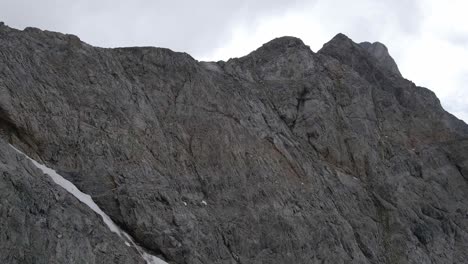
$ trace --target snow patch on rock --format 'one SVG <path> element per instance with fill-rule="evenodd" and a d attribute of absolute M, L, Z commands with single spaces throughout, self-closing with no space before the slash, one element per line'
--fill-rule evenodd
<path fill-rule="evenodd" d="M 92 210 L 96 213 L 101 216 L 104 222 L 110 230 L 110 231 L 119 235 L 124 241 L 125 245 L 134 247 L 148 264 L 167 264 L 167 263 L 153 255 L 147 253 L 141 247 L 136 244 L 131 236 L 116 225 L 108 215 L 102 211 L 102 210 L 93 200 L 90 195 L 86 194 L 82 192 L 72 183 L 60 175 L 54 170 L 36 161 L 25 154 L 11 145 L 10 145 L 14 150 L 23 155 L 45 174 L 49 176 L 53 181 L 75 197 L 81 202 L 88 206 Z"/>

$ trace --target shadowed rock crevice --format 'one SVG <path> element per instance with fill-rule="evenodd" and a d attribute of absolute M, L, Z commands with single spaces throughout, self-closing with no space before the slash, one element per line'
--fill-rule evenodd
<path fill-rule="evenodd" d="M 36 157 L 38 148 L 32 136 L 27 133 L 24 129 L 18 127 L 15 123 L 10 117 L 10 116 L 4 109 L 0 107 L 0 138 L 7 142 L 27 146 L 28 149 L 34 151 L 33 153 Z"/>

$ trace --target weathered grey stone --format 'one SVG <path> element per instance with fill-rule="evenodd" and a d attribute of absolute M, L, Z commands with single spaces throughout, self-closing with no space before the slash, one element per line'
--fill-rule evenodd
<path fill-rule="evenodd" d="M 65 263 L 144 263 L 143 259 L 131 248 L 126 246 L 116 234 L 110 232 L 99 217 L 87 207 L 53 182 L 22 155 L 18 153 L 0 139 L 0 242 L 0 263 L 32 263 L 36 264 Z"/>
<path fill-rule="evenodd" d="M 468 242 L 468 125 L 443 110 L 436 96 L 426 88 L 419 87 L 397 74 L 380 54 L 339 34 L 315 54 L 298 38 L 286 37 L 273 40 L 247 56 L 223 62 L 198 62 L 186 54 L 159 48 L 131 48 L 105 49 L 89 46 L 73 36 L 38 30 L 19 31 L 3 26 L 0 30 L 0 122 L 7 140 L 32 157 L 41 160 L 91 195 L 104 210 L 142 245 L 174 263 L 466 263 Z"/>
<path fill-rule="evenodd" d="M 381 66 L 386 68 L 393 73 L 401 77 L 401 74 L 396 63 L 390 55 L 386 46 L 383 44 L 379 42 L 369 43 L 371 42 L 363 42 L 359 44 L 373 56 L 377 59 Z"/>

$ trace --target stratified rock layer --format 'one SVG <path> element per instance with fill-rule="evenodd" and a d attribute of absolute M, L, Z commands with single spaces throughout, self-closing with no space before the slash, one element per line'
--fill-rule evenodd
<path fill-rule="evenodd" d="M 92 47 L 80 41 L 77 37 L 30 28 L 20 31 L 2 25 L 0 32 L 0 123 L 5 139 L 36 159 L 55 169 L 90 195 L 111 218 L 126 230 L 145 248 L 174 263 L 468 263 L 468 125 L 443 110 L 434 93 L 403 78 L 387 51 L 369 44 L 357 44 L 340 33 L 315 54 L 298 38 L 286 37 L 273 40 L 247 56 L 225 62 L 198 62 L 186 54 L 152 47 L 108 49 Z M 27 261 L 37 253 L 23 250 L 23 255 L 7 247 L 0 252 Z M 48 185 L 36 189 L 41 195 L 55 188 Z M 7 160 L 6 165 L 27 166 L 14 160 Z M 2 181 L 15 177 L 4 169 Z M 25 237 L 33 237 L 32 231 L 16 232 Z M 29 186 L 15 192 L 28 192 L 33 187 Z M 2 206 L 13 197 L 2 197 Z M 117 252 L 109 251 L 105 254 L 112 257 Z M 73 254 L 82 254 L 78 246 Z M 75 202 L 70 210 L 78 211 Z M 1 246 L 6 238 L 0 235 Z M 131 263 L 129 254 L 124 262 Z M 88 263 L 72 260 L 68 263 Z M 89 240 L 94 236 L 83 234 Z"/>

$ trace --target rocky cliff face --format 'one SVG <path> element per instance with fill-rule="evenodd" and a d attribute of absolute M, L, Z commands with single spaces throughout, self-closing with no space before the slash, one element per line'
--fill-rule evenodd
<path fill-rule="evenodd" d="M 5 142 L 12 144 L 35 159 L 54 169 L 92 197 L 107 214 L 145 249 L 172 263 L 467 263 L 468 256 L 468 125 L 443 110 L 434 93 L 401 77 L 396 65 L 382 44 L 356 43 L 340 33 L 315 54 L 299 39 L 291 37 L 274 39 L 247 56 L 223 62 L 198 62 L 186 54 L 152 47 L 107 49 L 89 46 L 74 36 L 27 28 L 23 32 L 0 25 L 0 125 L 4 141 L 0 145 L 0 196 L 0 260 L 7 263 L 62 263 L 64 258 L 69 263 L 141 263 L 136 253 L 115 243 L 99 218 L 52 184 L 26 161 L 16 156 Z M 67 237 L 57 238 L 56 232 L 65 233 Z"/>

